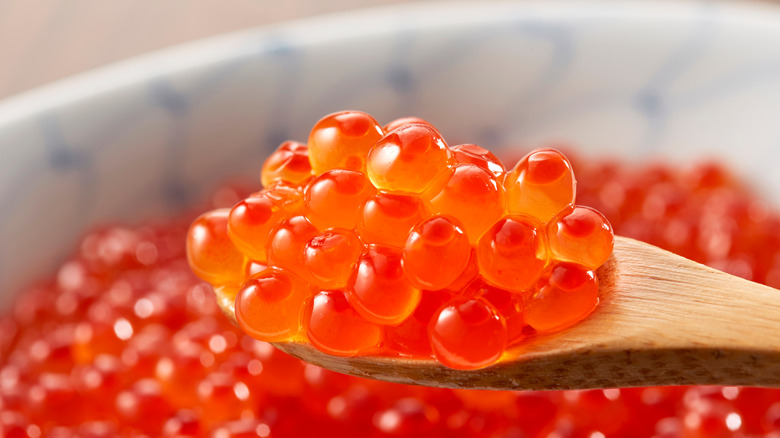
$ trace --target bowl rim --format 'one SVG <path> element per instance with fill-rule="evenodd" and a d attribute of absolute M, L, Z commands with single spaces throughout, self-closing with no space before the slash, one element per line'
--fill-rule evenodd
<path fill-rule="evenodd" d="M 426 29 L 483 24 L 503 20 L 516 19 L 518 13 L 537 19 L 561 19 L 574 17 L 593 19 L 623 19 L 632 18 L 650 22 L 654 20 L 686 20 L 694 18 L 697 11 L 704 7 L 717 8 L 718 14 L 711 19 L 724 23 L 760 26 L 780 27 L 780 9 L 775 5 L 754 0 L 713 4 L 706 1 L 685 0 L 672 2 L 599 0 L 586 2 L 571 0 L 555 1 L 529 0 L 524 2 L 500 1 L 477 3 L 463 1 L 423 3 L 404 3 L 337 12 L 301 18 L 219 34 L 155 50 L 78 73 L 0 100 L 0 129 L 37 114 L 137 84 L 156 77 L 178 73 L 237 58 L 254 55 L 263 50 L 262 42 L 285 35 L 294 45 L 315 45 L 364 36 L 387 34 L 405 26 L 416 29 Z M 400 19 L 411 13 L 415 15 L 412 23 L 400 24 Z"/>

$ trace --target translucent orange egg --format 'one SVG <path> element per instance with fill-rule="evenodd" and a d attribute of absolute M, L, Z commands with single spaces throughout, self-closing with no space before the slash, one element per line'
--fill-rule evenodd
<path fill-rule="evenodd" d="M 348 281 L 364 248 L 363 244 L 355 233 L 349 230 L 332 229 L 313 238 L 307 243 L 304 252 L 304 266 L 307 270 L 309 275 L 318 288 L 325 290 L 330 289 L 341 289 L 347 286 Z"/>
<path fill-rule="evenodd" d="M 493 174 L 501 182 L 506 170 L 502 162 L 492 152 L 477 145 L 471 144 L 462 144 L 450 147 L 452 153 L 455 160 L 458 164 L 473 164 Z"/>
<path fill-rule="evenodd" d="M 523 338 L 523 330 L 525 325 L 524 310 L 524 294 L 515 293 L 489 285 L 483 282 L 475 282 L 479 284 L 479 296 L 489 302 L 504 319 L 507 327 L 507 345 L 511 345 L 519 341 Z"/>
<path fill-rule="evenodd" d="M 476 254 L 476 250 L 472 247 L 466 266 L 463 269 L 458 277 L 451 283 L 444 288 L 447 290 L 459 294 L 471 283 L 480 276 L 479 268 Z"/>
<path fill-rule="evenodd" d="M 461 224 L 471 242 L 476 242 L 483 233 L 494 223 L 505 214 L 506 195 L 503 187 L 497 179 L 488 171 L 478 166 L 471 164 L 463 164 L 457 166 L 452 174 L 440 182 L 436 183 L 426 195 L 431 211 L 456 218 Z"/>
<path fill-rule="evenodd" d="M 425 124 L 411 124 L 402 126 L 384 136 L 369 152 L 367 164 L 367 174 L 374 186 L 381 190 L 412 193 L 421 193 L 443 172 L 447 170 L 453 162 L 452 158 L 445 142 L 439 133 L 432 126 Z"/>
<path fill-rule="evenodd" d="M 267 258 L 269 265 L 280 268 L 283 268 L 305 279 L 308 279 L 308 273 L 305 268 L 303 263 L 304 255 L 304 248 L 309 241 L 318 234 L 317 230 L 304 216 L 294 216 L 276 226 L 269 236 L 267 250 Z"/>
<path fill-rule="evenodd" d="M 236 319 L 243 330 L 255 339 L 267 342 L 275 342 L 288 340 L 299 334 L 302 329 L 302 318 L 304 302 L 311 294 L 307 284 L 292 272 L 277 268 L 269 268 L 254 275 L 245 282 L 237 294 L 235 302 Z"/>
<path fill-rule="evenodd" d="M 435 358 L 443 364 L 451 368 L 467 370 L 485 367 L 497 361 L 505 349 L 507 338 L 505 322 L 492 305 L 482 298 L 457 298 L 445 304 L 433 317 L 429 327 L 429 338 Z"/>
<path fill-rule="evenodd" d="M 555 265 L 546 272 L 539 280 L 533 294 L 526 304 L 525 313 L 526 322 L 539 332 L 549 332 L 561 330 L 583 319 L 593 311 L 598 303 L 598 284 L 595 272 L 583 266 L 564 262 Z"/>
<path fill-rule="evenodd" d="M 269 234 L 276 224 L 288 217 L 296 208 L 296 204 L 300 199 L 300 192 L 281 185 L 271 190 L 259 192 L 237 203 L 230 212 L 228 223 L 228 235 L 235 246 L 250 259 L 261 262 L 266 260 L 266 250 Z"/>
<path fill-rule="evenodd" d="M 328 115 L 317 122 L 311 131 L 308 142 L 311 167 L 314 174 L 318 175 L 333 169 L 345 169 L 365 172 L 366 166 L 366 157 L 369 151 L 384 134 L 380 125 L 374 118 L 364 112 L 356 111 L 343 111 Z"/>
<path fill-rule="evenodd" d="M 365 243 L 399 247 L 403 246 L 413 226 L 421 220 L 428 214 L 426 205 L 419 197 L 379 192 L 369 199 L 362 208 L 360 218 L 357 227 L 358 233 Z"/>
<path fill-rule="evenodd" d="M 244 277 L 246 278 L 256 274 L 267 269 L 269 267 L 264 263 L 254 261 L 250 261 L 246 266 L 245 273 Z"/>
<path fill-rule="evenodd" d="M 526 216 L 508 216 L 498 221 L 479 241 L 476 248 L 478 264 L 482 275 L 487 282 L 504 289 L 512 291 L 523 291 L 530 290 L 540 275 L 547 262 L 548 255 L 542 227 L 531 218 Z"/>
<path fill-rule="evenodd" d="M 536 149 L 519 161 L 513 170 L 506 175 L 504 183 L 507 193 L 507 212 L 511 214 L 523 214 L 532 216 L 543 222 L 547 222 L 560 211 L 575 201 L 576 184 L 570 162 L 562 153 L 553 149 Z"/>
<path fill-rule="evenodd" d="M 377 348 L 383 338 L 383 331 L 380 326 L 364 320 L 351 306 L 342 291 L 321 291 L 311 298 L 307 306 L 304 320 L 306 325 L 308 340 L 318 349 L 326 353 L 338 356 L 352 356 L 362 353 L 368 353 Z"/>
<path fill-rule="evenodd" d="M 194 273 L 203 280 L 215 285 L 240 283 L 243 279 L 244 271 L 246 262 L 243 254 L 237 250 L 228 236 L 228 221 L 230 210 L 226 209 L 219 209 L 203 214 L 194 221 L 189 229 L 187 237 L 187 258 Z"/>
<path fill-rule="evenodd" d="M 286 141 L 280 145 L 278 149 L 269 156 L 264 162 L 261 173 L 261 181 L 264 187 L 268 187 L 276 182 L 283 181 L 295 185 L 300 185 L 312 176 L 312 169 L 309 161 L 308 152 L 308 146 L 294 141 Z"/>
<path fill-rule="evenodd" d="M 337 169 L 328 171 L 320 175 L 310 182 L 305 191 L 304 202 L 306 217 L 320 230 L 326 230 L 331 228 L 354 229 L 360 217 L 360 209 L 367 200 L 375 194 L 376 190 L 366 176 L 360 172 L 354 171 Z"/>
<path fill-rule="evenodd" d="M 264 196 L 273 201 L 277 207 L 292 213 L 296 213 L 302 208 L 303 196 L 303 188 L 290 182 L 278 180 L 274 182 L 266 188 L 251 196 Z"/>
<path fill-rule="evenodd" d="M 597 269 L 608 259 L 612 252 L 614 244 L 614 233 L 608 220 L 599 212 L 593 208 L 581 206 L 570 206 L 555 217 L 548 226 L 548 236 L 551 251 L 555 258 L 562 261 L 568 261 L 580 264 L 592 269 Z"/>
<path fill-rule="evenodd" d="M 403 248 L 403 267 L 407 277 L 411 284 L 421 289 L 435 290 L 444 288 L 451 284 L 462 274 L 468 263 L 471 253 L 471 247 L 465 234 L 455 220 L 441 215 L 436 215 L 422 221 L 413 228 Z"/>
<path fill-rule="evenodd" d="M 388 352 L 398 353 L 418 357 L 432 357 L 433 353 L 428 334 L 428 327 L 434 314 L 447 302 L 455 297 L 453 292 L 442 290 L 423 290 L 420 302 L 413 314 L 399 325 L 394 327 L 388 327 L 386 336 Z"/>
<path fill-rule="evenodd" d="M 429 122 L 421 118 L 412 116 L 410 117 L 405 117 L 393 120 L 387 124 L 383 127 L 383 132 L 388 133 L 403 126 L 413 124 L 422 124 L 430 126 L 435 129 L 437 129 Z"/>
<path fill-rule="evenodd" d="M 351 277 L 347 291 L 350 302 L 355 309 L 363 318 L 372 323 L 388 325 L 397 325 L 412 314 L 420 300 L 421 291 L 410 283 L 404 274 L 402 262 L 402 253 L 400 249 L 375 245 L 369 245 L 359 259 L 358 266 Z"/>

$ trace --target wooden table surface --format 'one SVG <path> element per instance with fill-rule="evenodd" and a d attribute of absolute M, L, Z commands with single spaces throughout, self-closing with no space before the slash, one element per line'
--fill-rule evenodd
<path fill-rule="evenodd" d="M 423 0 L 0 0 L 0 98 L 4 98 L 67 76 L 152 50 L 226 32 L 302 17 L 359 8 Z"/>

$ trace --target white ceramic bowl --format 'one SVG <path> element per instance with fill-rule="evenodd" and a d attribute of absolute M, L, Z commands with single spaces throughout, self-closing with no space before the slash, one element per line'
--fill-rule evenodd
<path fill-rule="evenodd" d="M 580 147 L 584 155 L 607 154 L 638 160 L 655 154 L 675 161 L 712 155 L 722 158 L 780 205 L 780 171 L 775 170 L 780 154 L 780 11 L 772 6 L 743 6 L 706 1 L 695 3 L 563 3 L 429 4 L 386 8 L 311 19 L 219 37 L 155 53 L 75 77 L 0 103 L 0 307 L 24 284 L 54 268 L 86 228 L 105 221 L 136 222 L 154 215 L 169 214 L 210 191 L 230 174 L 257 175 L 263 157 L 286 138 L 305 140 L 312 124 L 324 114 L 341 109 L 362 109 L 385 121 L 399 116 L 418 115 L 438 124 L 446 137 L 494 148 L 534 145 L 564 139 Z"/>

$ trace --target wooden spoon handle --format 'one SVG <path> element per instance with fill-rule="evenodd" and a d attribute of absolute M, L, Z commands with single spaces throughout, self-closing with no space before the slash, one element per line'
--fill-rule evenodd
<path fill-rule="evenodd" d="M 639 335 L 652 346 L 665 348 L 688 347 L 753 351 L 780 351 L 780 291 L 766 286 L 724 273 L 636 240 L 618 237 L 612 259 L 599 272 L 604 299 L 605 323 L 612 319 L 616 323 L 622 323 L 623 336 Z M 619 315 L 631 316 L 629 321 Z"/>
<path fill-rule="evenodd" d="M 601 376 L 595 386 L 628 386 L 694 384 L 716 384 L 758 386 L 780 386 L 780 291 L 721 272 L 644 243 L 625 238 L 617 238 L 614 256 L 599 272 L 603 301 L 593 316 L 564 335 L 571 342 L 577 335 L 591 340 L 591 349 L 582 344 L 571 346 L 583 356 L 592 355 L 594 359 L 580 358 L 583 375 L 591 365 Z"/>

